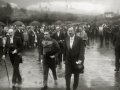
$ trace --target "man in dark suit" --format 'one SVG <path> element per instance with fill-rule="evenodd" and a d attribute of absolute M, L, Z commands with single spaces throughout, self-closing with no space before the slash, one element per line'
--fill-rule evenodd
<path fill-rule="evenodd" d="M 21 37 L 14 36 L 14 32 L 16 32 L 12 29 L 9 29 L 8 34 L 9 32 L 9 37 L 8 35 L 7 39 L 4 51 L 3 56 L 2 58 L 5 59 L 5 56 L 8 51 L 9 53 L 10 61 L 11 61 L 13 68 L 13 75 L 12 80 L 13 88 L 15 88 L 15 85 L 16 83 L 21 84 L 22 83 L 22 79 L 19 71 L 19 64 L 22 63 L 22 58 L 20 57 L 21 53 L 20 53 L 22 50 L 22 45 L 23 47 L 22 42 L 20 38 Z"/>
<path fill-rule="evenodd" d="M 1 24 L 0 29 L 0 55 L 2 55 L 3 47 L 3 40 L 2 42 L 3 36 L 3 26 Z"/>
<path fill-rule="evenodd" d="M 42 42 L 40 46 L 42 46 L 40 48 L 41 62 L 42 64 L 43 62 L 43 88 L 40 90 L 46 90 L 47 88 L 47 83 L 48 77 L 49 67 L 52 71 L 53 75 L 53 77 L 56 85 L 57 83 L 57 78 L 56 71 L 55 58 L 57 57 L 60 50 L 60 48 L 57 42 L 58 41 L 53 40 L 55 39 L 50 38 L 50 34 L 49 31 L 45 31 L 44 34 L 44 38 L 45 38 Z"/>
<path fill-rule="evenodd" d="M 21 38 L 22 44 L 24 39 L 23 34 L 22 27 L 18 26 L 16 32 L 14 33 L 15 35 L 16 36 Z"/>
<path fill-rule="evenodd" d="M 30 48 L 34 48 L 34 43 L 35 39 L 34 28 L 35 27 L 31 26 L 29 32 L 28 30 L 29 40 L 29 44 Z"/>
<path fill-rule="evenodd" d="M 66 38 L 64 44 L 65 44 L 64 48 L 65 46 L 64 53 L 65 69 L 65 74 L 66 86 L 66 90 L 70 90 L 70 85 L 71 75 L 74 74 L 74 79 L 73 90 L 76 90 L 78 86 L 79 76 L 80 73 L 82 73 L 82 71 L 84 68 L 83 64 L 84 62 L 84 45 L 83 41 L 80 37 L 76 36 L 75 35 L 75 31 L 73 27 L 72 27 L 68 29 L 68 33 L 70 37 Z"/>
<path fill-rule="evenodd" d="M 41 27 L 40 32 L 38 35 L 38 39 L 37 37 L 38 41 L 38 53 L 40 50 L 40 45 L 42 44 L 40 44 L 44 38 L 44 28 L 42 28 Z M 40 63 L 41 57 L 39 52 L 38 55 L 39 53 L 38 58 L 39 63 Z"/>
<path fill-rule="evenodd" d="M 61 66 L 62 64 L 62 56 L 64 48 L 63 44 L 65 37 L 64 33 L 61 31 L 60 32 L 60 27 L 56 27 L 56 33 L 54 33 L 52 38 L 56 40 L 58 43 L 60 47 L 61 51 L 58 56 L 57 59 L 57 63 L 60 67 L 59 68 L 63 67 Z"/>
<path fill-rule="evenodd" d="M 120 66 L 120 26 L 119 28 L 119 32 L 115 33 L 114 37 L 113 38 L 113 46 L 115 46 L 115 71 L 118 72 L 119 72 Z"/>

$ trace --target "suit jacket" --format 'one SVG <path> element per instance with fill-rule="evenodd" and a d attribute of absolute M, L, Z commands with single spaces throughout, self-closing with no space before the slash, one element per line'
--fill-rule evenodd
<path fill-rule="evenodd" d="M 115 46 L 115 49 L 119 51 L 120 51 L 120 32 L 119 32 L 115 34 L 112 41 L 113 41 L 113 46 Z"/>
<path fill-rule="evenodd" d="M 84 61 L 84 43 L 82 39 L 80 37 L 76 36 L 75 35 L 73 45 L 71 50 L 70 47 L 70 38 L 66 38 L 65 40 L 64 47 L 65 47 L 64 52 L 64 60 L 66 65 L 71 65 L 73 67 L 73 71 L 76 71 L 77 70 L 76 66 L 77 67 L 76 61 L 81 60 L 83 63 Z"/>
<path fill-rule="evenodd" d="M 23 46 L 22 42 L 20 38 L 21 37 L 14 36 L 13 39 L 13 44 L 15 47 L 13 48 L 17 49 L 17 53 L 15 55 L 19 56 L 18 53 L 21 53 Z M 5 47 L 3 54 L 4 55 L 6 55 L 8 51 L 10 54 L 10 37 L 8 35 Z M 22 59 L 19 61 L 22 62 Z"/>
<path fill-rule="evenodd" d="M 37 34 L 38 45 L 41 41 L 42 39 L 43 41 L 44 37 L 44 33 L 41 33 Z"/>
<path fill-rule="evenodd" d="M 23 43 L 24 38 L 23 33 L 20 29 L 20 33 L 17 29 L 14 35 L 21 38 L 21 39 Z"/>
<path fill-rule="evenodd" d="M 40 53 L 39 51 L 40 55 L 43 55 L 47 57 L 54 55 L 56 58 L 58 56 L 60 49 L 60 48 L 57 42 L 53 39 L 48 39 L 50 40 L 45 41 L 47 40 L 43 40 L 41 43 L 40 48 Z"/>
<path fill-rule="evenodd" d="M 63 42 L 65 38 L 65 36 L 63 32 L 61 30 L 59 35 L 58 37 L 57 32 L 53 34 L 52 38 L 56 40 L 58 43 L 60 47 L 62 52 L 63 52 L 64 49 Z M 60 41 L 61 40 L 63 41 Z"/>
<path fill-rule="evenodd" d="M 4 30 L 0 29 L 0 47 L 4 46 L 3 45 L 3 40 L 2 42 L 3 35 L 3 31 Z"/>
<path fill-rule="evenodd" d="M 54 33 L 52 37 L 54 39 L 57 41 L 64 40 L 65 38 L 65 36 L 63 32 L 61 30 L 59 35 L 58 37 L 57 32 Z"/>

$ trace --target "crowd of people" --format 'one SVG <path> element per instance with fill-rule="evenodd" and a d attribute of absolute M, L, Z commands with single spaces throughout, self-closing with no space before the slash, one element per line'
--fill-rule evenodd
<path fill-rule="evenodd" d="M 73 90 L 76 90 L 78 85 L 79 75 L 80 73 L 84 73 L 84 63 L 85 55 L 84 57 L 85 51 L 85 47 L 87 46 L 89 47 L 93 42 L 93 45 L 95 41 L 99 41 L 101 49 L 104 46 L 108 46 L 110 49 L 110 44 L 113 40 L 113 45 L 115 45 L 116 47 L 116 41 L 117 43 L 117 47 L 115 49 L 116 61 L 115 65 L 116 67 L 115 71 L 119 71 L 120 64 L 119 63 L 119 49 L 118 51 L 120 36 L 119 34 L 115 34 L 120 32 L 118 24 L 111 25 L 104 23 L 97 25 L 93 23 L 89 24 L 87 23 L 83 25 L 73 25 L 75 26 L 69 25 L 50 25 L 34 26 L 26 26 L 22 25 L 16 26 L 9 26 L 9 27 L 1 25 L 0 28 L 0 54 L 3 54 L 2 58 L 5 59 L 6 54 L 9 54 L 11 63 L 12 63 L 13 67 L 13 80 L 12 78 L 13 87 L 14 89 L 16 83 L 20 84 L 22 83 L 22 79 L 19 70 L 19 63 L 22 63 L 21 52 L 23 50 L 24 50 L 37 47 L 38 49 L 38 55 L 39 53 L 38 62 L 42 64 L 43 64 L 43 77 L 44 77 L 42 90 L 46 90 L 47 88 L 48 73 L 49 67 L 52 71 L 55 82 L 56 85 L 57 83 L 56 67 L 62 68 L 62 62 L 66 63 L 65 64 L 65 74 L 66 86 L 66 90 L 70 90 L 70 80 L 72 72 L 74 75 L 74 79 Z"/>
<path fill-rule="evenodd" d="M 15 36 L 19 36 L 21 39 L 24 46 L 24 49 L 36 47 L 38 46 L 39 40 L 40 38 L 43 39 L 44 35 L 41 34 L 46 30 L 49 30 L 51 37 L 55 39 L 56 37 L 54 33 L 58 32 L 60 29 L 60 33 L 61 31 L 63 35 L 59 37 L 62 37 L 62 40 L 66 38 L 67 36 L 68 38 L 68 34 L 67 32 L 69 27 L 71 27 L 71 25 L 52 25 L 44 26 L 46 25 L 40 26 L 23 26 L 25 25 L 18 26 L 14 25 L 16 26 L 12 26 L 10 25 L 9 27 L 1 25 L 0 28 L 0 38 L 4 40 L 6 36 L 7 38 L 8 33 L 6 32 L 10 29 L 12 29 L 16 30 Z M 86 23 L 87 24 L 79 25 L 75 25 L 73 26 L 75 30 L 76 34 L 77 35 L 83 38 L 83 40 L 85 40 L 87 45 L 89 46 L 92 42 L 93 44 L 95 40 L 98 40 L 100 42 L 100 46 L 102 47 L 110 44 L 112 40 L 115 33 L 119 31 L 119 27 L 118 24 L 109 25 L 109 24 L 104 23 L 97 25 L 93 24 L 95 23 L 90 24 Z M 4 42 L 1 41 L 0 45 L 0 53 L 2 52 L 2 48 L 1 47 L 4 46 Z M 59 26 L 59 30 L 57 30 L 56 26 Z"/>

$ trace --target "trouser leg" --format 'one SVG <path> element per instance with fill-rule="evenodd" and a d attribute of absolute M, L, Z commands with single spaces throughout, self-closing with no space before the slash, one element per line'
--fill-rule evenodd
<path fill-rule="evenodd" d="M 13 75 L 12 82 L 13 84 L 17 83 L 17 79 L 19 78 L 20 79 L 21 76 L 19 70 L 19 61 L 18 57 L 14 57 L 13 60 L 14 58 L 13 69 Z M 18 81 L 19 81 L 20 80 L 18 80 Z"/>
<path fill-rule="evenodd" d="M 120 67 L 120 60 L 119 62 L 120 56 L 120 52 L 119 51 L 115 51 L 115 66 L 118 71 Z"/>
<path fill-rule="evenodd" d="M 61 52 L 58 56 L 58 63 L 59 65 L 62 61 L 62 54 Z"/>
<path fill-rule="evenodd" d="M 70 90 L 70 84 L 71 80 L 72 70 L 71 66 L 66 64 L 65 67 L 65 76 L 66 86 L 66 90 Z"/>
<path fill-rule="evenodd" d="M 47 86 L 47 82 L 48 78 L 49 67 L 47 63 L 45 62 L 43 62 L 43 86 Z"/>
<path fill-rule="evenodd" d="M 73 90 L 76 90 L 78 86 L 79 80 L 79 73 L 74 73 L 74 79 Z"/>
<path fill-rule="evenodd" d="M 71 74 L 67 74 L 65 75 L 66 85 L 66 90 L 70 90 L 70 84 L 71 78 Z"/>
<path fill-rule="evenodd" d="M 50 66 L 49 64 L 51 71 L 52 69 L 52 72 L 54 80 L 57 80 L 56 68 L 56 64 L 55 59 L 51 59 L 50 62 Z"/>

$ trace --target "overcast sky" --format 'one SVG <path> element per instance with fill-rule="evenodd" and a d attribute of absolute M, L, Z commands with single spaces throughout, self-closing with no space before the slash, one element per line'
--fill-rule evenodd
<path fill-rule="evenodd" d="M 119 8 L 120 10 L 119 6 L 120 4 L 120 0 L 2 0 L 6 2 L 12 3 L 13 6 L 17 6 L 21 8 L 22 7 L 29 9 L 36 10 L 45 10 L 54 11 L 69 12 L 80 14 L 83 13 L 83 14 L 86 13 L 92 13 L 103 14 L 104 12 L 108 12 L 112 11 L 115 12 L 115 13 L 120 11 Z"/>

